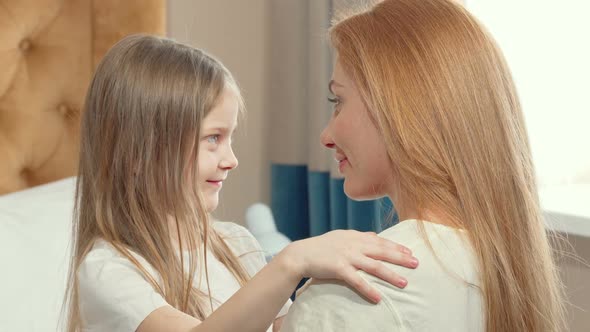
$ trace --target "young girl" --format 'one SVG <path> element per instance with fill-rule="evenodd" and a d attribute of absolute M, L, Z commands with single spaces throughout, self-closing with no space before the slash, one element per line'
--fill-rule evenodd
<path fill-rule="evenodd" d="M 376 302 L 380 297 L 356 272 L 359 268 L 400 287 L 405 287 L 406 281 L 385 267 L 378 259 L 414 268 L 417 264 L 407 249 L 371 234 L 348 231 L 335 231 L 323 236 L 293 243 L 266 265 L 261 249 L 247 230 L 232 223 L 211 223 L 207 214 L 217 207 L 221 187 L 229 172 L 238 165 L 230 144 L 239 113 L 243 106 L 239 90 L 232 76 L 219 62 L 203 52 L 167 39 L 138 35 L 125 38 L 110 50 L 99 66 L 89 88 L 81 128 L 81 150 L 74 225 L 74 255 L 71 263 L 69 288 L 66 299 L 69 331 L 263 331 L 273 324 L 277 331 L 290 304 L 288 298 L 302 277 L 342 279 L 362 294 Z"/>

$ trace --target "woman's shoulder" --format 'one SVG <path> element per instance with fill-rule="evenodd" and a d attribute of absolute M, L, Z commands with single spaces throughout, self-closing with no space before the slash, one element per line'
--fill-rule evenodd
<path fill-rule="evenodd" d="M 463 292 L 473 288 L 477 289 L 480 282 L 477 259 L 465 231 L 447 226 L 426 221 L 407 220 L 382 232 L 380 236 L 404 245 L 410 249 L 419 262 L 418 268 L 412 270 L 392 264 L 387 264 L 389 268 L 401 275 L 406 276 L 409 282 L 409 287 L 420 293 L 422 292 L 434 294 L 449 292 L 453 290 Z M 451 296 L 450 292 L 444 296 Z"/>
<path fill-rule="evenodd" d="M 405 220 L 381 232 L 379 236 L 404 245 L 411 249 L 413 253 L 432 257 L 436 256 L 440 259 L 446 259 L 447 256 L 456 259 L 458 255 L 470 260 L 473 253 L 466 231 L 451 227 L 426 221 L 412 220 Z"/>
<path fill-rule="evenodd" d="M 480 324 L 481 310 L 481 297 L 477 287 L 479 283 L 476 265 L 463 231 L 432 223 L 409 220 L 400 223 L 383 231 L 380 236 L 404 245 L 411 249 L 413 254 L 420 262 L 416 269 L 410 269 L 396 265 L 385 263 L 387 267 L 408 280 L 408 285 L 402 290 L 378 278 L 361 271 L 357 272 L 382 294 L 382 301 L 376 305 L 369 303 L 348 286 L 340 282 L 312 280 L 295 302 L 286 323 L 286 331 L 315 331 L 397 330 L 429 331 L 438 330 L 475 331 Z M 310 322 L 305 329 L 294 329 L 300 321 Z"/>

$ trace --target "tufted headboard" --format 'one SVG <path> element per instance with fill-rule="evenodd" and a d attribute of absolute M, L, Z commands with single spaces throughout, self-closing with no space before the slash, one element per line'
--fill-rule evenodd
<path fill-rule="evenodd" d="M 76 175 L 78 159 L 80 112 L 91 76 L 100 59 L 111 46 L 125 35 L 141 32 L 164 35 L 166 0 L 0 0 L 0 195 Z"/>

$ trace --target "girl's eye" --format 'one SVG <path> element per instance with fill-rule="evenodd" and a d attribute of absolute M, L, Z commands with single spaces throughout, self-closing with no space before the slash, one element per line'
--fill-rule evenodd
<path fill-rule="evenodd" d="M 219 136 L 221 135 L 211 135 L 206 138 L 209 143 L 213 144 L 217 144 L 219 140 Z"/>

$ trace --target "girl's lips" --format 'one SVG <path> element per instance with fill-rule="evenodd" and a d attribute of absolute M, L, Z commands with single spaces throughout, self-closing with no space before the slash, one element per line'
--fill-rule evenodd
<path fill-rule="evenodd" d="M 207 180 L 208 183 L 212 185 L 217 187 L 221 187 L 222 186 L 222 182 L 224 181 L 221 180 Z"/>

